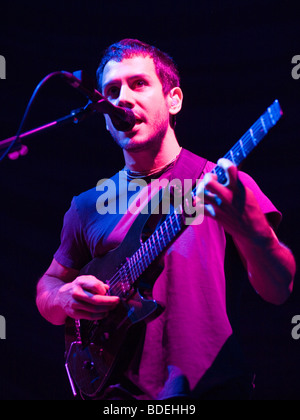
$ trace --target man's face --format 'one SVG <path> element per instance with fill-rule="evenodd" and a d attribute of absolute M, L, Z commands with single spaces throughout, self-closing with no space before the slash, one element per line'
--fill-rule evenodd
<path fill-rule="evenodd" d="M 105 115 L 106 123 L 107 127 L 115 141 L 124 149 L 129 150 L 141 150 L 159 143 L 164 139 L 168 129 L 170 129 L 169 122 L 169 104 L 168 95 L 165 97 L 163 93 L 162 85 L 156 73 L 153 60 L 149 57 L 135 56 L 135 57 L 117 62 L 112 60 L 107 63 L 104 69 L 102 83 L 102 92 L 104 96 L 116 106 L 126 107 L 132 110 L 136 118 L 136 123 L 132 130 L 125 132 L 117 131 L 112 124 L 109 116 Z"/>

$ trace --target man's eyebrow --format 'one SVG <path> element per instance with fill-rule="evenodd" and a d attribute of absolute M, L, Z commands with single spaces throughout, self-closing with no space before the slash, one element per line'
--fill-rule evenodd
<path fill-rule="evenodd" d="M 132 75 L 126 78 L 126 79 L 130 81 L 141 78 L 148 80 L 150 80 L 151 77 L 148 74 L 144 73 L 138 73 L 133 75 Z M 107 82 L 103 84 L 102 89 L 104 89 L 108 86 L 116 84 L 120 81 L 120 78 L 116 77 L 115 78 L 110 80 Z"/>
<path fill-rule="evenodd" d="M 129 80 L 131 80 L 139 78 L 150 79 L 151 77 L 146 73 L 139 73 L 134 75 L 133 75 L 129 77 Z"/>
<path fill-rule="evenodd" d="M 112 80 L 106 83 L 102 84 L 102 91 L 109 86 L 114 84 L 117 83 L 117 80 Z"/>

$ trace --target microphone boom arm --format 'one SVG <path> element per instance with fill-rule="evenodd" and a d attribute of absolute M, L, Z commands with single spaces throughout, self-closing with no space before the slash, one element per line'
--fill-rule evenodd
<path fill-rule="evenodd" d="M 23 133 L 19 133 L 15 136 L 0 141 L 0 149 L 7 149 L 0 157 L 0 162 L 6 154 L 12 159 L 16 159 L 21 155 L 27 153 L 27 147 L 20 142 L 25 138 L 30 137 L 45 130 L 72 122 L 76 124 L 84 120 L 86 117 L 98 112 L 110 115 L 113 124 L 117 130 L 124 131 L 130 130 L 135 124 L 135 117 L 132 111 L 128 109 L 117 107 L 112 104 L 94 88 L 92 83 L 88 76 L 80 70 L 73 73 L 63 71 L 51 73 L 42 80 L 36 89 L 29 103 L 19 130 L 23 124 L 28 112 L 29 108 L 39 89 L 47 80 L 54 76 L 60 76 L 65 80 L 73 87 L 77 89 L 89 99 L 88 104 L 84 107 L 73 110 L 70 114 L 59 119 L 35 128 Z"/>
<path fill-rule="evenodd" d="M 92 114 L 94 112 L 86 108 L 79 108 L 74 110 L 68 115 L 58 119 L 27 131 L 22 133 L 18 137 L 14 136 L 1 141 L 0 142 L 0 149 L 6 149 L 17 140 L 17 141 L 11 150 L 9 154 L 15 151 L 20 150 L 22 146 L 21 142 L 24 138 L 28 138 L 41 132 L 48 129 L 61 126 L 71 122 L 76 124 L 84 120 L 87 116 Z"/>

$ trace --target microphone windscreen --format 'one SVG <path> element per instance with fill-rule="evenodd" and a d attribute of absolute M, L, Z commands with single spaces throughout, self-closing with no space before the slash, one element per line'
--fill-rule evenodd
<path fill-rule="evenodd" d="M 112 123 L 117 130 L 120 131 L 125 131 L 123 132 L 129 131 L 133 128 L 136 122 L 136 120 L 134 114 L 131 110 L 124 108 L 121 109 L 123 115 L 119 117 L 116 113 L 112 114 L 111 112 L 110 116 Z"/>

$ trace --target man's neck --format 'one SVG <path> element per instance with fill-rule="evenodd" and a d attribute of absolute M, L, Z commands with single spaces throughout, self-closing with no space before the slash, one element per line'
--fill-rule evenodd
<path fill-rule="evenodd" d="M 149 172 L 157 169 L 158 170 L 166 166 L 180 154 L 181 148 L 178 143 L 175 135 L 168 138 L 168 141 L 165 141 L 160 144 L 159 147 L 155 147 L 151 146 L 139 149 L 135 149 L 123 150 L 125 161 L 125 165 L 128 170 L 136 172 Z"/>

